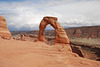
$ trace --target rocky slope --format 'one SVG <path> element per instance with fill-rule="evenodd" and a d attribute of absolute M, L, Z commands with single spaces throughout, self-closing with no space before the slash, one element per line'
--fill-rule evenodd
<path fill-rule="evenodd" d="M 86 59 L 87 58 L 82 58 L 80 57 L 76 54 L 71 52 L 71 50 L 70 50 L 68 45 L 65 46 L 57 45 L 50 46 L 45 44 L 46 43 L 41 42 L 37 41 L 39 42 L 22 41 L 12 40 L 6 40 L 0 39 L 0 67 L 100 67 L 100 62 Z"/>

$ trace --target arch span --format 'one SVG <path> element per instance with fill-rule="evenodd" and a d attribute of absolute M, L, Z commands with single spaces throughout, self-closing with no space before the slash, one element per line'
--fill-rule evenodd
<path fill-rule="evenodd" d="M 41 41 L 45 41 L 45 36 L 44 38 L 43 32 L 48 24 L 50 24 L 55 30 L 55 39 L 54 43 L 62 43 L 69 44 L 69 39 L 65 31 L 61 25 L 60 27 L 60 25 L 57 18 L 56 17 L 52 17 L 46 16 L 48 17 L 44 17 L 41 22 L 39 28 L 38 40 Z"/>

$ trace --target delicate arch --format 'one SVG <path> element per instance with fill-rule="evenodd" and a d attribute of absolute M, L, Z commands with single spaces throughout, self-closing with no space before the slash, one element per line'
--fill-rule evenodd
<path fill-rule="evenodd" d="M 64 43 L 69 44 L 69 40 L 68 36 L 67 36 L 65 31 L 62 26 L 61 27 L 58 21 L 56 20 L 59 20 L 55 17 L 50 17 L 46 16 L 48 17 L 44 17 L 40 24 L 39 28 L 39 32 L 38 37 L 39 41 L 45 41 L 45 36 L 44 38 L 43 32 L 48 24 L 50 24 L 55 30 L 55 39 L 54 43 Z"/>

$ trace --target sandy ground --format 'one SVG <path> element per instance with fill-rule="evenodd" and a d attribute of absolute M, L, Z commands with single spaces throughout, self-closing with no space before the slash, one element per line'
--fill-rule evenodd
<path fill-rule="evenodd" d="M 100 67 L 100 62 L 98 61 L 89 60 L 84 58 L 78 57 L 77 54 L 72 53 L 70 49 L 69 50 L 69 46 L 63 46 L 57 45 L 51 46 L 44 44 L 46 43 L 40 42 L 33 42 L 27 41 L 7 40 L 0 39 L 0 67 Z"/>

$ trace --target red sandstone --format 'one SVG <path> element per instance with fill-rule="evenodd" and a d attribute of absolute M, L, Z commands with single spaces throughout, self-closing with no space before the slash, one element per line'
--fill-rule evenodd
<path fill-rule="evenodd" d="M 58 21 L 56 20 L 59 20 L 55 17 L 50 17 L 46 16 L 48 17 L 44 17 L 40 24 L 39 29 L 38 39 L 41 41 L 45 41 L 45 36 L 44 38 L 43 32 L 48 24 L 50 24 L 55 30 L 55 42 L 54 40 L 55 44 L 58 43 L 62 43 L 69 44 L 69 39 L 65 31 L 62 26 L 61 27 Z"/>
<path fill-rule="evenodd" d="M 3 16 L 0 16 L 0 37 L 4 39 L 11 39 L 11 34 L 8 29 L 7 25 L 6 20 Z"/>

